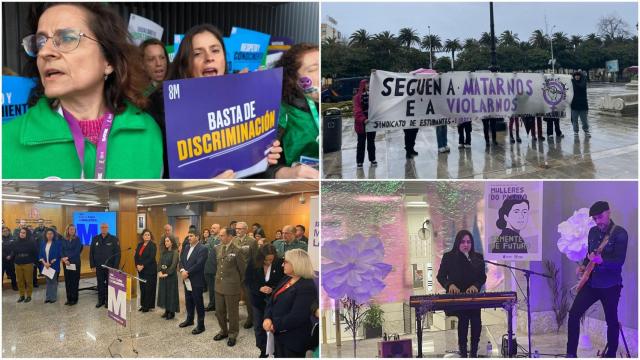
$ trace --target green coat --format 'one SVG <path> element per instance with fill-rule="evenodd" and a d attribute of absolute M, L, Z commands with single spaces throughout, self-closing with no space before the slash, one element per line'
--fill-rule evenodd
<path fill-rule="evenodd" d="M 159 265 L 159 271 L 165 273 L 169 274 L 169 276 L 165 278 L 159 278 L 159 285 L 157 301 L 158 307 L 163 308 L 168 311 L 173 312 L 179 312 L 179 301 L 178 280 L 176 270 L 178 262 L 178 253 L 177 249 L 172 251 L 164 251 L 161 255 Z"/>
<path fill-rule="evenodd" d="M 211 236 L 209 241 L 204 245 L 207 249 L 208 253 L 207 261 L 205 262 L 204 271 L 205 274 L 215 275 L 216 271 L 216 262 L 215 247 L 220 244 L 220 240 L 213 236 Z"/>
<path fill-rule="evenodd" d="M 49 100 L 43 97 L 22 116 L 3 124 L 2 139 L 2 169 L 3 179 L 41 179 L 51 177 L 66 179 L 77 179 L 81 177 L 80 164 L 71 131 L 64 117 L 50 107 Z M 125 111 L 114 118 L 113 125 L 108 137 L 106 170 L 105 179 L 148 179 L 161 177 L 163 166 L 163 151 L 162 134 L 158 126 L 151 116 L 128 102 Z M 85 138 L 84 174 L 85 178 L 94 178 L 96 159 L 96 146 Z"/>
<path fill-rule="evenodd" d="M 283 151 L 287 166 L 291 166 L 293 162 L 300 162 L 300 156 L 305 156 L 319 159 L 319 126 L 314 119 L 313 115 L 309 112 L 283 102 L 280 109 L 279 124 L 280 131 L 283 131 L 282 140 Z"/>

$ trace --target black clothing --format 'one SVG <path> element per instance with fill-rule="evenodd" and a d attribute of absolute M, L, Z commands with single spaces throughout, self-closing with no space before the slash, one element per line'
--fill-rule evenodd
<path fill-rule="evenodd" d="M 582 74 L 580 81 L 576 81 L 572 76 L 572 82 L 574 95 L 571 104 L 571 110 L 588 110 L 587 89 L 587 81 L 586 77 Z"/>
<path fill-rule="evenodd" d="M 157 249 L 155 243 L 150 240 L 140 256 L 140 250 L 145 242 L 140 242 L 137 247 L 134 256 L 135 264 L 144 266 L 143 270 L 138 272 L 140 278 L 146 280 L 146 283 L 140 282 L 141 302 L 141 307 L 147 309 L 155 308 L 155 302 L 157 278 L 157 272 L 156 253 Z"/>
<path fill-rule="evenodd" d="M 108 269 L 102 267 L 103 264 L 113 268 L 118 268 L 120 263 L 120 247 L 118 238 L 108 233 L 104 238 L 101 233 L 92 238 L 90 249 L 90 267 L 96 269 L 96 273 L 98 294 L 98 303 L 106 304 L 107 298 L 107 291 Z"/>
<path fill-rule="evenodd" d="M 357 164 L 361 164 L 364 162 L 365 152 L 365 144 L 368 155 L 368 158 L 370 162 L 376 161 L 376 153 L 375 142 L 376 132 L 367 132 L 361 134 L 357 132 L 357 149 L 356 160 Z"/>
<path fill-rule="evenodd" d="M 405 149 L 408 154 L 416 152 L 414 151 L 415 143 L 419 129 L 415 128 L 416 129 L 403 129 L 405 135 L 404 137 Z"/>
<path fill-rule="evenodd" d="M 471 143 L 471 139 L 472 123 L 471 121 L 467 121 L 457 125 L 458 132 L 459 136 L 459 145 L 470 145 Z M 465 137 L 466 134 L 466 139 Z"/>

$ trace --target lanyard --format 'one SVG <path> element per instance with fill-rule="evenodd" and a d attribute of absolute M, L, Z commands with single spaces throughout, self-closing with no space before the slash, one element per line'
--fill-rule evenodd
<path fill-rule="evenodd" d="M 319 129 L 319 118 L 318 111 L 313 100 L 305 96 L 305 98 L 309 107 L 315 123 L 316 127 Z"/>
<path fill-rule="evenodd" d="M 95 175 L 95 179 L 103 179 L 105 174 L 107 149 L 107 141 L 110 130 L 112 126 L 114 117 L 112 112 L 107 112 L 105 115 L 106 117 L 102 124 L 97 144 L 96 156 Z M 62 114 L 69 126 L 73 137 L 81 168 L 81 178 L 84 178 L 84 161 L 85 147 L 84 136 L 76 118 L 70 113 L 63 109 L 62 110 Z"/>

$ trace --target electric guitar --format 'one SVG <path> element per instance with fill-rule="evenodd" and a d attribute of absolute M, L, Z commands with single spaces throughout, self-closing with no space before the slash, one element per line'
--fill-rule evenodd
<path fill-rule="evenodd" d="M 590 261 L 586 267 L 584 272 L 575 288 L 576 288 L 576 293 L 580 291 L 588 281 L 592 272 L 597 264 L 592 261 Z M 607 233 L 598 247 L 595 251 L 596 256 L 597 255 L 601 254 L 604 248 L 607 244 L 609 240 L 610 235 L 613 231 L 617 225 L 616 225 Z"/>

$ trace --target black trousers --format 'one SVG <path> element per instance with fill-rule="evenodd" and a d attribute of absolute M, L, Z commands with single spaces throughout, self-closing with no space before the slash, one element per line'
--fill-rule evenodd
<path fill-rule="evenodd" d="M 513 139 L 513 128 L 515 124 L 516 134 L 516 138 L 519 138 L 519 122 L 520 122 L 518 117 L 511 117 L 509 120 L 509 130 L 510 138 Z"/>
<path fill-rule="evenodd" d="M 103 268 L 99 265 L 96 269 L 97 286 L 98 292 L 98 302 L 107 304 L 107 289 L 108 273 L 108 269 Z"/>
<path fill-rule="evenodd" d="M 33 283 L 34 287 L 38 287 L 37 277 L 40 270 L 39 269 L 39 265 L 38 263 L 34 263 L 33 278 Z"/>
<path fill-rule="evenodd" d="M 15 269 L 13 260 L 11 260 L 3 259 L 2 265 L 3 277 L 6 272 L 8 278 L 11 280 L 12 288 L 16 289 L 17 287 L 17 283 Z"/>
<path fill-rule="evenodd" d="M 376 161 L 376 155 L 375 140 L 376 132 L 367 132 L 362 134 L 357 133 L 357 164 L 361 164 L 364 162 L 365 150 L 365 143 L 366 145 L 366 149 L 368 154 L 368 158 L 370 162 Z"/>
<path fill-rule="evenodd" d="M 419 129 L 404 129 L 404 134 L 405 150 L 408 152 L 413 152 L 414 150 L 415 143 Z"/>
<path fill-rule="evenodd" d="M 292 350 L 288 348 L 283 344 L 278 341 L 278 336 L 275 336 L 275 341 L 274 345 L 275 355 L 276 358 L 304 358 L 305 356 L 306 351 L 302 352 L 297 352 Z"/>
<path fill-rule="evenodd" d="M 555 134 L 556 136 L 560 136 L 562 134 L 560 129 L 559 122 L 559 118 L 549 118 L 544 120 L 547 122 L 547 135 L 549 136 L 553 135 L 555 128 Z"/>
<path fill-rule="evenodd" d="M 200 327 L 204 327 L 204 321 L 205 315 L 203 299 L 203 295 L 204 287 L 192 287 L 192 291 L 187 291 L 185 286 L 185 295 L 187 315 L 187 320 L 194 321 L 194 309 L 197 314 L 197 325 Z"/>
<path fill-rule="evenodd" d="M 157 276 L 154 272 L 154 274 L 140 274 L 141 278 L 147 281 L 146 283 L 140 282 L 141 302 L 141 307 L 148 309 L 155 308 L 155 302 L 157 283 Z"/>
<path fill-rule="evenodd" d="M 64 264 L 64 278 L 66 293 L 66 298 L 68 302 L 76 302 L 78 301 L 80 273 L 81 265 L 81 261 L 76 264 L 76 270 L 67 270 Z"/>
<path fill-rule="evenodd" d="M 254 332 L 256 340 L 256 346 L 260 349 L 261 353 L 266 353 L 267 336 L 266 332 L 262 326 L 264 318 L 264 313 L 265 307 L 258 307 L 252 304 L 253 308 L 253 322 Z"/>
<path fill-rule="evenodd" d="M 208 291 L 209 301 L 208 306 L 212 306 L 215 307 L 215 274 L 211 274 L 205 273 L 205 280 L 207 287 Z"/>
<path fill-rule="evenodd" d="M 491 132 L 491 138 L 495 143 L 496 139 L 496 133 L 497 119 L 495 118 L 485 118 L 487 119 L 482 119 L 483 125 L 483 130 L 486 143 L 487 142 L 489 142 L 489 129 Z"/>
<path fill-rule="evenodd" d="M 457 126 L 459 137 L 459 144 L 462 145 L 469 145 L 471 144 L 471 140 L 472 122 L 468 121 L 461 124 L 458 124 Z M 465 136 L 466 134 L 466 138 L 465 140 Z"/>
<path fill-rule="evenodd" d="M 479 308 L 474 310 L 465 310 L 457 312 L 458 320 L 459 318 L 458 331 L 458 344 L 461 355 L 467 354 L 467 344 L 469 324 L 471 325 L 471 354 L 477 355 L 481 331 L 482 327 L 481 322 L 481 312 Z"/>
<path fill-rule="evenodd" d="M 608 348 L 605 357 L 616 357 L 616 352 L 618 347 L 619 331 L 620 332 L 617 311 L 622 285 L 618 285 L 607 288 L 592 288 L 587 284 L 577 294 L 569 313 L 568 326 L 567 357 L 576 357 L 580 331 L 580 318 L 595 302 L 600 301 L 603 307 L 607 326 L 607 342 Z"/>

